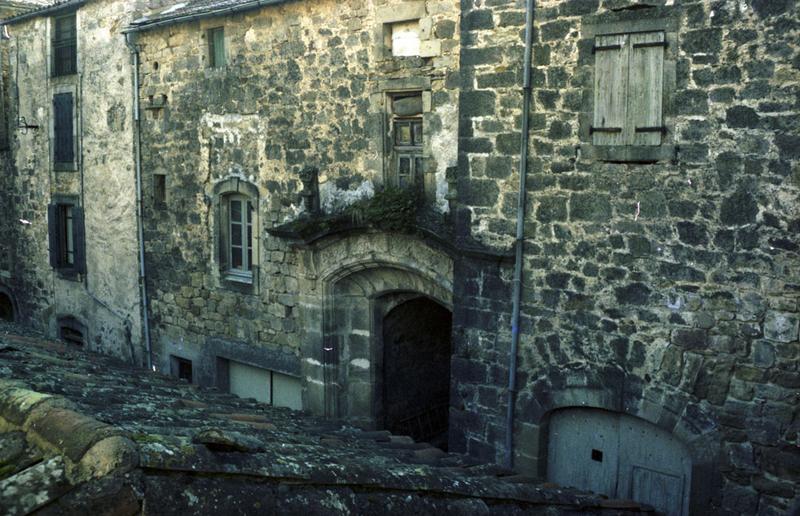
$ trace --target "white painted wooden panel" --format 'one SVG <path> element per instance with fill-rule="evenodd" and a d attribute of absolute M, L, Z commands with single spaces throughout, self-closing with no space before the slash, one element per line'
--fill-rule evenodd
<path fill-rule="evenodd" d="M 620 421 L 620 464 L 618 496 L 632 499 L 652 505 L 662 512 L 670 516 L 679 516 L 688 514 L 688 504 L 691 473 L 691 460 L 687 450 L 678 440 L 669 433 L 645 421 L 629 416 L 622 415 Z"/>
<path fill-rule="evenodd" d="M 260 402 L 269 403 L 271 399 L 270 392 L 270 371 L 265 369 L 255 367 L 234 361 L 229 361 L 229 384 L 231 393 L 243 398 L 253 398 Z"/>
<path fill-rule="evenodd" d="M 566 486 L 571 486 L 618 498 L 631 499 L 654 506 L 659 512 L 672 516 L 688 516 L 691 475 L 691 459 L 685 446 L 669 433 L 643 420 L 622 414 L 595 409 L 570 408 L 557 411 L 551 416 L 548 446 L 548 480 Z"/>
<path fill-rule="evenodd" d="M 553 413 L 550 424 L 548 454 L 548 480 L 563 485 L 592 491 L 612 496 L 616 489 L 616 474 L 618 466 L 618 419 L 615 414 L 599 411 L 590 411 L 578 409 L 568 409 Z"/>
<path fill-rule="evenodd" d="M 296 410 L 302 410 L 302 389 L 300 379 L 279 373 L 273 371 L 273 405 L 281 407 L 287 407 Z"/>

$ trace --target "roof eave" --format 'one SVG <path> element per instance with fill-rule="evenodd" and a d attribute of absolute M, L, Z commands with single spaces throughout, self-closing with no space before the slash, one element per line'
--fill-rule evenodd
<path fill-rule="evenodd" d="M 36 9 L 17 15 L 5 19 L 0 22 L 3 25 L 9 25 L 42 16 L 49 16 L 57 13 L 61 11 L 66 11 L 76 9 L 85 4 L 89 0 L 73 0 L 61 3 Z"/>
<path fill-rule="evenodd" d="M 123 33 L 140 32 L 161 27 L 182 23 L 186 23 L 200 19 L 233 14 L 241 12 L 290 2 L 291 0 L 252 0 L 252 1 L 237 5 L 206 11 L 196 13 L 163 18 L 157 18 L 153 20 L 144 21 L 140 23 L 132 23 L 122 31 Z"/>

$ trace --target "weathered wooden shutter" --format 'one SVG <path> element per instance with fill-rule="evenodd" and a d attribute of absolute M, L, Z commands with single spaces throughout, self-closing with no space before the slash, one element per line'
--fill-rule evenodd
<path fill-rule="evenodd" d="M 58 205 L 54 204 L 48 204 L 48 226 L 49 248 L 49 259 L 51 267 L 56 268 L 60 266 L 59 261 L 60 251 L 59 240 L 59 229 L 60 225 Z"/>
<path fill-rule="evenodd" d="M 663 32 L 630 34 L 630 42 L 629 87 L 626 132 L 626 142 L 633 145 L 661 145 L 664 130 L 662 117 L 663 77 L 663 66 L 665 43 L 665 36 Z"/>
<path fill-rule="evenodd" d="M 221 28 L 214 30 L 213 34 L 214 56 L 214 66 L 219 67 L 225 66 L 226 62 L 225 56 L 224 29 Z"/>
<path fill-rule="evenodd" d="M 606 35 L 596 37 L 595 42 L 594 119 L 591 129 L 593 145 L 621 145 L 625 143 L 624 134 L 627 104 L 628 62 L 628 35 Z"/>
<path fill-rule="evenodd" d="M 74 163 L 73 124 L 73 97 L 71 93 L 55 94 L 53 98 L 54 108 L 54 162 L 59 163 Z"/>
<path fill-rule="evenodd" d="M 81 274 L 86 274 L 86 246 L 85 237 L 84 212 L 82 208 L 74 205 L 72 210 L 73 216 L 73 239 L 75 248 L 74 251 L 74 271 Z"/>

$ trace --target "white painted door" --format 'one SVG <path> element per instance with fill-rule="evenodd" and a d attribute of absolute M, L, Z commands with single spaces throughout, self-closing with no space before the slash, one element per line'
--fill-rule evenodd
<path fill-rule="evenodd" d="M 645 421 L 626 415 L 594 409 L 574 408 L 556 411 L 551 417 L 548 447 L 548 480 L 564 485 L 589 490 L 617 498 L 626 498 L 649 504 L 669 516 L 683 516 L 688 514 L 691 461 L 685 447 L 669 433 Z"/>

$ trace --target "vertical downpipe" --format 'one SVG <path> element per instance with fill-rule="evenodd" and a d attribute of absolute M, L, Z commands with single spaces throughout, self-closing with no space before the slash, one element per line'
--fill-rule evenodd
<path fill-rule="evenodd" d="M 149 322 L 149 313 L 146 283 L 146 274 L 143 229 L 142 173 L 141 168 L 141 139 L 139 93 L 139 52 L 132 40 L 135 36 L 134 33 L 125 33 L 125 38 L 133 59 L 133 102 L 134 124 L 134 152 L 136 183 L 137 223 L 139 251 L 139 282 L 142 307 L 143 331 L 146 347 L 146 364 L 149 371 L 154 370 Z"/>
<path fill-rule="evenodd" d="M 513 282 L 512 338 L 509 362 L 508 395 L 507 416 L 506 420 L 505 465 L 508 469 L 513 469 L 513 450 L 514 418 L 516 391 L 516 378 L 517 358 L 520 334 L 520 311 L 522 288 L 525 210 L 526 202 L 526 182 L 528 166 L 529 119 L 532 89 L 531 82 L 531 68 L 534 0 L 527 0 L 526 11 L 526 21 L 523 88 L 522 127 L 520 151 L 518 204 L 517 211 L 515 250 L 515 264 Z"/>

